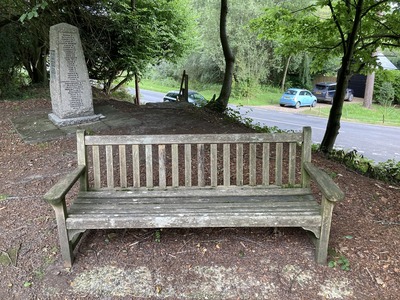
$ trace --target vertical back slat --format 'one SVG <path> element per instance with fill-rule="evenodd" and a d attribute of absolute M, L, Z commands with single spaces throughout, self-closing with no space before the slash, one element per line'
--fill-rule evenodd
<path fill-rule="evenodd" d="M 243 144 L 237 144 L 236 147 L 236 185 L 241 186 L 243 185 Z"/>
<path fill-rule="evenodd" d="M 189 186 L 188 187 L 192 186 L 192 181 L 191 177 L 192 173 L 191 158 L 191 144 L 185 144 L 184 150 L 185 150 L 184 157 L 185 155 L 185 186 Z"/>
<path fill-rule="evenodd" d="M 147 145 L 145 146 L 146 164 L 146 187 L 148 188 L 152 188 L 153 186 L 153 160 L 152 149 L 152 145 Z"/>
<path fill-rule="evenodd" d="M 230 144 L 224 144 L 223 147 L 223 185 L 225 186 L 229 186 L 230 184 Z"/>
<path fill-rule="evenodd" d="M 216 186 L 218 185 L 217 175 L 218 169 L 217 149 L 217 144 L 211 144 L 210 147 L 210 156 L 211 182 L 211 186 L 215 187 Z"/>
<path fill-rule="evenodd" d="M 198 144 L 197 147 L 197 156 L 198 174 L 198 186 L 204 187 L 205 186 L 204 161 L 204 144 Z"/>
<path fill-rule="evenodd" d="M 275 176 L 275 184 L 278 185 L 282 185 L 282 179 L 283 161 L 283 144 L 281 143 L 276 143 L 276 157 Z"/>
<path fill-rule="evenodd" d="M 126 149 L 125 145 L 119 145 L 119 156 L 120 174 L 120 187 L 122 188 L 126 188 L 127 186 L 127 174 L 126 155 Z"/>
<path fill-rule="evenodd" d="M 256 184 L 256 144 L 254 143 L 250 143 L 249 148 L 249 185 L 251 186 L 255 186 Z"/>
<path fill-rule="evenodd" d="M 101 188 L 101 175 L 100 156 L 99 146 L 95 145 L 93 146 L 92 146 L 93 166 L 94 186 L 95 189 L 97 189 Z"/>
<path fill-rule="evenodd" d="M 164 145 L 160 145 L 158 146 L 159 162 L 159 187 L 161 188 L 165 188 L 166 186 L 166 146 Z"/>
<path fill-rule="evenodd" d="M 289 179 L 288 177 L 289 183 L 291 186 L 295 185 L 295 181 L 296 163 L 296 143 L 290 143 L 289 146 Z"/>
<path fill-rule="evenodd" d="M 114 173 L 113 154 L 113 150 L 112 145 L 107 145 L 106 148 L 106 162 L 107 180 L 107 187 L 110 188 L 114 188 Z"/>
<path fill-rule="evenodd" d="M 269 185 L 270 175 L 269 176 L 270 170 L 270 144 L 268 143 L 263 143 L 262 166 L 262 177 L 263 179 L 262 184 L 266 186 Z"/>
<path fill-rule="evenodd" d="M 179 185 L 179 169 L 178 148 L 178 144 L 174 144 L 171 146 L 172 164 L 172 186 L 174 187 L 178 187 Z"/>
<path fill-rule="evenodd" d="M 134 188 L 140 187 L 140 168 L 139 149 L 139 145 L 132 145 L 132 156 L 133 180 L 133 187 L 136 187 Z"/>

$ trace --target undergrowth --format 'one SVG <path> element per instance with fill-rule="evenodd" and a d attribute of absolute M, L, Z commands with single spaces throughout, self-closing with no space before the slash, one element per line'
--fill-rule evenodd
<path fill-rule="evenodd" d="M 392 159 L 385 162 L 381 162 L 377 164 L 374 164 L 373 161 L 366 158 L 355 150 L 347 152 L 343 150 L 332 150 L 327 157 L 344 164 L 347 167 L 363 175 L 389 183 L 396 184 L 400 184 L 400 163 Z"/>

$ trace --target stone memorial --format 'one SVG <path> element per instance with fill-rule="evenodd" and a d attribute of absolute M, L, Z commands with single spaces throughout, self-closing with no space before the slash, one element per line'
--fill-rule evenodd
<path fill-rule="evenodd" d="M 49 114 L 49 118 L 56 126 L 66 126 L 98 121 L 105 116 L 94 114 L 91 86 L 89 80 L 88 72 L 83 51 L 78 29 L 77 27 L 65 23 L 61 23 L 50 27 L 50 89 L 52 105 L 52 113 Z"/>

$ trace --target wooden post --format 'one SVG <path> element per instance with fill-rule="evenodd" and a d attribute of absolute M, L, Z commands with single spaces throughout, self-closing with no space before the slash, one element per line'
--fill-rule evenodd
<path fill-rule="evenodd" d="M 322 219 L 320 237 L 317 241 L 316 246 L 316 260 L 318 264 L 326 264 L 327 259 L 328 247 L 330 233 L 332 214 L 334 203 L 328 201 L 324 196 L 322 197 L 321 210 Z"/>
<path fill-rule="evenodd" d="M 59 238 L 60 247 L 62 256 L 66 267 L 71 267 L 73 262 L 73 250 L 70 242 L 69 241 L 68 231 L 67 230 L 65 221 L 66 219 L 66 208 L 65 199 L 62 200 L 60 204 L 55 206 L 55 205 L 52 206 L 55 212 Z"/>
<path fill-rule="evenodd" d="M 309 187 L 310 185 L 310 177 L 308 173 L 304 170 L 304 163 L 307 162 L 311 162 L 312 134 L 311 127 L 304 127 L 303 130 L 303 139 L 301 165 L 301 177 L 302 187 Z"/>
<path fill-rule="evenodd" d="M 82 165 L 86 166 L 87 164 L 86 150 L 85 141 L 85 130 L 77 130 L 77 155 L 78 165 Z M 87 171 L 88 173 L 87 167 L 83 175 L 81 176 L 80 181 L 80 190 L 83 191 L 87 191 L 88 187 L 88 182 L 87 178 L 88 176 Z"/>

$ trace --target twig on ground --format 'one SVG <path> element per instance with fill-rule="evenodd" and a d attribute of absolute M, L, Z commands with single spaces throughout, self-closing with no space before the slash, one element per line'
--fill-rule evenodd
<path fill-rule="evenodd" d="M 384 225 L 400 225 L 400 222 L 394 222 L 383 220 L 379 220 L 374 222 Z"/>

